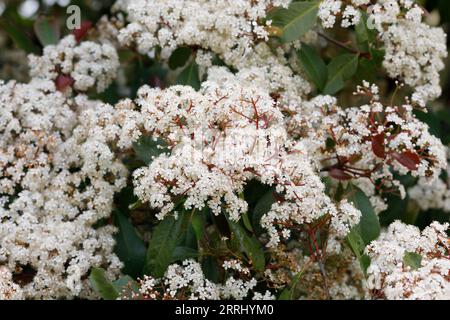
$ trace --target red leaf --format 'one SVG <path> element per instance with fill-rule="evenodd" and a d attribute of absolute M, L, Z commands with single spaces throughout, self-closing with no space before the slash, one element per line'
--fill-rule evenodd
<path fill-rule="evenodd" d="M 410 170 L 413 171 L 418 169 L 418 165 L 420 164 L 421 160 L 420 156 L 416 153 L 411 151 L 407 151 L 400 154 L 395 152 L 391 156 L 398 161 L 401 164 Z"/>
<path fill-rule="evenodd" d="M 385 133 L 383 132 L 377 135 L 373 136 L 372 137 L 372 148 L 373 152 L 377 157 L 385 159 L 384 158 L 386 157 L 385 146 Z"/>
<path fill-rule="evenodd" d="M 333 168 L 329 170 L 329 174 L 332 178 L 343 181 L 344 180 L 351 180 L 353 177 L 342 170 L 338 168 Z"/>
<path fill-rule="evenodd" d="M 72 86 L 75 81 L 74 80 L 71 76 L 65 75 L 60 75 L 56 78 L 55 83 L 57 90 L 62 92 L 63 91 L 69 87 Z"/>
<path fill-rule="evenodd" d="M 73 35 L 75 36 L 77 42 L 80 42 L 82 39 L 87 33 L 92 26 L 92 22 L 90 21 L 83 21 L 81 24 L 80 28 L 76 29 L 73 31 Z"/>

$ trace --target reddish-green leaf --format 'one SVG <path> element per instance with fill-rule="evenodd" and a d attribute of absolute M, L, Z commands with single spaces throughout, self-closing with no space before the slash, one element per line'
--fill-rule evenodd
<path fill-rule="evenodd" d="M 352 176 L 348 174 L 344 171 L 338 168 L 333 168 L 329 170 L 329 175 L 333 178 L 341 181 L 350 180 L 352 179 Z"/>
<path fill-rule="evenodd" d="M 92 22 L 88 21 L 83 21 L 81 24 L 80 28 L 76 29 L 73 31 L 73 35 L 75 36 L 77 42 L 80 42 L 82 39 L 87 33 L 92 26 Z"/>
<path fill-rule="evenodd" d="M 417 170 L 419 165 L 421 161 L 421 159 L 418 154 L 412 151 L 407 151 L 400 154 L 401 153 L 393 152 L 392 157 L 396 160 L 402 165 L 412 171 Z"/>
<path fill-rule="evenodd" d="M 385 133 L 383 132 L 377 135 L 373 136 L 372 137 L 372 149 L 374 153 L 377 157 L 385 159 L 384 158 L 386 157 L 385 148 Z"/>
<path fill-rule="evenodd" d="M 65 75 L 59 75 L 56 79 L 55 81 L 56 87 L 58 91 L 63 91 L 69 87 L 72 86 L 75 81 L 74 80 L 71 76 Z"/>

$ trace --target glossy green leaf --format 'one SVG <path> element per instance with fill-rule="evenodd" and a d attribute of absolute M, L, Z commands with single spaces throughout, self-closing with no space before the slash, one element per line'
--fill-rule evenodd
<path fill-rule="evenodd" d="M 91 285 L 95 291 L 99 294 L 99 296 L 105 300 L 114 300 L 118 298 L 119 294 L 111 281 L 107 278 L 105 270 L 98 268 L 92 268 L 89 278 Z"/>
<path fill-rule="evenodd" d="M 192 52 L 191 48 L 187 47 L 180 47 L 175 50 L 170 57 L 168 63 L 170 68 L 173 70 L 177 68 L 182 67 L 186 64 L 190 57 L 192 53 Z"/>
<path fill-rule="evenodd" d="M 198 66 L 195 62 L 192 62 L 179 74 L 176 80 L 176 84 L 181 85 L 187 85 L 192 87 L 197 90 L 200 89 L 201 82 L 200 81 Z"/>
<path fill-rule="evenodd" d="M 272 205 L 272 204 L 276 202 L 276 200 L 273 195 L 273 191 L 269 191 L 262 196 L 256 204 L 254 210 L 253 209 L 252 222 L 253 226 L 257 233 L 262 231 L 262 228 L 260 224 L 261 219 L 263 215 L 267 213 L 271 209 Z"/>
<path fill-rule="evenodd" d="M 176 219 L 172 216 L 167 217 L 154 228 L 147 252 L 146 259 L 145 271 L 156 277 L 162 277 L 169 265 L 173 260 L 174 253 L 178 242 L 180 238 L 186 230 L 191 214 L 184 212 L 179 214 L 178 219 Z"/>
<path fill-rule="evenodd" d="M 356 72 L 358 67 L 358 63 L 359 57 L 355 54 L 343 54 L 338 56 L 331 61 L 327 67 L 328 71 L 328 78 L 327 83 L 323 91 L 324 93 L 329 95 L 333 95 L 340 91 L 345 85 L 345 81 L 351 78 Z"/>
<path fill-rule="evenodd" d="M 139 236 L 127 217 L 117 210 L 115 210 L 114 213 L 115 222 L 119 230 L 118 234 L 116 236 L 116 249 L 115 251 L 117 255 L 124 264 L 123 272 L 133 276 L 140 276 L 145 262 L 146 247 L 144 241 Z"/>
<path fill-rule="evenodd" d="M 282 32 L 280 37 L 283 42 L 288 42 L 296 40 L 313 28 L 317 20 L 318 9 L 320 2 L 318 1 L 299 1 L 297 2 L 292 2 L 288 8 L 277 8 L 271 11 L 268 18 L 272 20 L 272 25 L 281 29 Z"/>
<path fill-rule="evenodd" d="M 360 221 L 358 225 L 360 235 L 365 245 L 367 245 L 374 240 L 377 239 L 380 234 L 380 225 L 378 217 L 374 211 L 370 202 L 369 198 L 365 195 L 363 191 L 350 183 L 346 191 L 348 200 L 354 204 L 354 206 L 360 210 L 362 214 Z"/>
<path fill-rule="evenodd" d="M 34 27 L 34 31 L 40 42 L 44 47 L 48 45 L 52 45 L 58 43 L 60 36 L 60 31 L 59 24 L 57 20 L 45 17 L 41 17 L 35 20 Z"/>
<path fill-rule="evenodd" d="M 228 219 L 228 221 L 232 234 L 240 245 L 240 250 L 246 254 L 249 259 L 251 259 L 252 263 L 256 270 L 263 271 L 265 267 L 265 258 L 263 249 L 260 243 L 255 236 L 250 235 L 240 224 L 235 222 Z"/>
<path fill-rule="evenodd" d="M 310 80 L 314 82 L 318 89 L 322 91 L 326 84 L 328 76 L 328 70 L 326 64 L 315 49 L 303 43 L 300 50 L 298 52 L 298 57 L 303 69 Z"/>

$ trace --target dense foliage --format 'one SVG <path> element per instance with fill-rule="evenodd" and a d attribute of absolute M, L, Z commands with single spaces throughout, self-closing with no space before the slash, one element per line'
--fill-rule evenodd
<path fill-rule="evenodd" d="M 407 0 L 230 0 L 0 1 L 0 228 L 0 299 L 282 299 L 450 299 L 450 149 L 450 79 L 447 35 L 450 19 L 450 1 L 440 0 L 417 1 Z M 80 7 L 83 21 L 77 30 L 67 29 L 68 5 Z"/>

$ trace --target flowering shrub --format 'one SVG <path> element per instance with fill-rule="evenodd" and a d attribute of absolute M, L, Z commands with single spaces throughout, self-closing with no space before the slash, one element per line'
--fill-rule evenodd
<path fill-rule="evenodd" d="M 441 11 L 419 0 L 334 0 L 312 1 L 264 0 L 119 0 L 108 5 L 88 1 L 83 8 L 84 22 L 71 32 L 50 16 L 20 18 L 14 11 L 28 12 L 22 3 L 0 2 L 0 48 L 0 283 L 0 299 L 50 299 L 89 298 L 146 300 L 203 299 L 450 299 L 450 170 L 448 164 L 450 136 L 447 93 L 443 88 L 447 51 L 446 22 L 449 4 L 443 1 Z M 50 8 L 56 14 L 61 8 Z"/>

